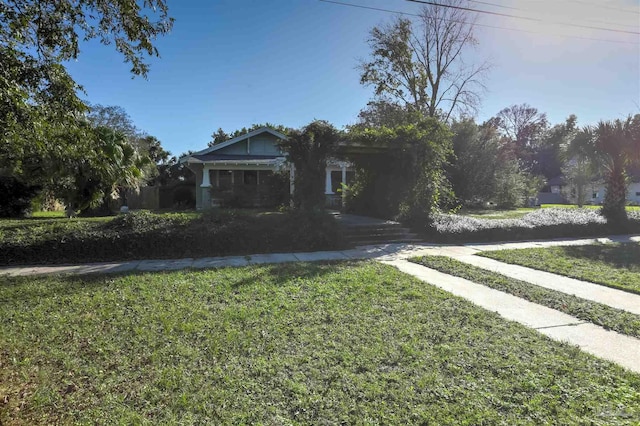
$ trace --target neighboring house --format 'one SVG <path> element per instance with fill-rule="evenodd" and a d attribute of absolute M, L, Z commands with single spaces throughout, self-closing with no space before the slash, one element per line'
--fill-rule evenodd
<path fill-rule="evenodd" d="M 282 198 L 282 180 L 277 176 L 284 171 L 289 173 L 289 187 L 284 190 L 292 194 L 295 171 L 286 160 L 286 154 L 280 147 L 279 142 L 288 138 L 283 134 L 267 127 L 262 127 L 248 133 L 215 145 L 181 158 L 180 161 L 196 174 L 196 209 L 204 209 L 219 205 L 256 206 L 278 205 Z M 329 205 L 336 207 L 341 206 L 342 198 L 338 189 L 349 181 L 354 171 L 349 163 L 330 159 L 326 168 L 325 191 Z"/>
<path fill-rule="evenodd" d="M 551 179 L 547 182 L 548 191 L 538 193 L 538 204 L 551 204 L 576 203 L 576 192 L 574 187 L 569 181 L 568 183 L 562 175 Z M 598 205 L 603 203 L 606 191 L 606 185 L 600 180 L 594 180 L 586 187 L 586 204 L 591 204 Z M 640 176 L 631 175 L 627 191 L 627 203 L 636 205 L 640 204 Z"/>

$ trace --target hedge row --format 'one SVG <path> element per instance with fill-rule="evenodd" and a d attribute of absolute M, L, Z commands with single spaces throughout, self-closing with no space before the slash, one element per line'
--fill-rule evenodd
<path fill-rule="evenodd" d="M 216 211 L 197 216 L 182 214 L 169 214 L 159 215 L 146 212 L 135 212 L 103 222 L 92 222 L 76 220 L 53 220 L 31 224 L 26 220 L 18 225 L 5 227 L 0 230 L 0 265 L 92 262 L 140 259 L 204 257 L 241 254 L 316 250 L 342 248 L 343 244 L 337 223 L 330 215 L 320 214 L 310 217 L 296 213 L 250 214 L 238 214 L 232 211 Z"/>
<path fill-rule="evenodd" d="M 423 231 L 426 238 L 431 241 L 444 243 L 483 242 L 557 238 L 568 237 L 589 237 L 625 233 L 640 233 L 640 212 L 629 212 L 629 222 L 622 224 L 610 224 L 597 210 L 587 209 L 579 209 L 545 208 L 528 213 L 520 219 L 482 219 L 452 214 L 435 214 L 430 227 Z"/>

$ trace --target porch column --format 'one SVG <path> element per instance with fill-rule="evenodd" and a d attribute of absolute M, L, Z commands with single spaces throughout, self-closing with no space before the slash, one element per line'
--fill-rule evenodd
<path fill-rule="evenodd" d="M 200 185 L 201 191 L 202 199 L 201 209 L 207 209 L 211 208 L 211 197 L 210 190 L 211 186 L 210 179 L 210 166 L 205 164 L 203 167 L 203 173 L 202 184 Z"/>
<path fill-rule="evenodd" d="M 333 194 L 332 189 L 331 175 L 331 171 L 328 167 L 325 170 L 325 194 Z"/>

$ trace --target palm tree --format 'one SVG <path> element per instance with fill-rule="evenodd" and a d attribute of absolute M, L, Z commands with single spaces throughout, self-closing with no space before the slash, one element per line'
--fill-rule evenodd
<path fill-rule="evenodd" d="M 610 223 L 624 223 L 627 219 L 625 207 L 627 186 L 627 171 L 629 167 L 640 163 L 640 113 L 633 117 L 629 116 L 625 120 L 601 121 L 595 126 L 588 128 L 586 133 L 591 142 L 606 184 L 606 192 L 602 212 Z"/>

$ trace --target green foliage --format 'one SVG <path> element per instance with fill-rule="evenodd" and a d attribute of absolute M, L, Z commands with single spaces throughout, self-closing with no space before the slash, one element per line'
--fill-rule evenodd
<path fill-rule="evenodd" d="M 546 132 L 548 128 L 548 122 L 545 114 L 540 112 L 535 108 L 527 104 L 513 105 L 502 110 L 495 117 L 490 120 L 491 125 L 495 126 L 499 130 L 503 137 L 504 149 L 508 150 L 512 155 L 512 159 L 518 160 L 523 171 L 529 173 L 538 173 L 537 164 L 537 155 L 539 151 Z"/>
<path fill-rule="evenodd" d="M 214 210 L 198 215 L 182 213 L 164 214 L 154 214 L 147 212 L 133 212 L 113 218 L 32 220 L 0 222 L 0 264 L 71 263 L 139 259 L 201 257 L 276 252 L 307 251 L 343 248 L 343 242 L 338 225 L 332 217 L 322 212 L 311 214 L 298 212 L 254 214 L 225 210 Z"/>
<path fill-rule="evenodd" d="M 117 198 L 119 191 L 123 188 L 135 188 L 143 181 L 143 169 L 150 161 L 148 157 L 140 155 L 128 141 L 124 134 L 105 127 L 99 127 L 91 130 L 88 136 L 92 138 L 85 142 L 86 150 L 79 151 L 74 155 L 65 159 L 66 163 L 59 170 L 60 175 L 56 181 L 51 184 L 55 192 L 66 204 L 68 209 L 79 212 L 91 207 L 96 207 L 106 198 Z"/>
<path fill-rule="evenodd" d="M 566 194 L 568 199 L 575 202 L 580 208 L 586 203 L 588 195 L 588 185 L 592 182 L 594 174 L 594 168 L 591 162 L 586 159 L 580 157 L 576 157 L 568 162 L 562 169 L 562 173 L 567 182 L 573 190 L 571 194 Z"/>
<path fill-rule="evenodd" d="M 167 16 L 167 8 L 164 0 L 148 0 L 142 4 L 130 1 L 80 0 L 10 0 L 0 4 L 0 61 L 2 68 L 0 79 L 0 175 L 14 177 L 30 185 L 39 185 L 47 188 L 52 185 L 68 187 L 72 179 L 68 177 L 72 169 L 68 168 L 82 163 L 80 169 L 99 168 L 105 159 L 90 164 L 93 136 L 86 123 L 79 119 L 89 108 L 77 96 L 83 89 L 70 77 L 62 62 L 78 58 L 80 51 L 80 40 L 98 39 L 102 44 L 113 44 L 132 67 L 132 74 L 146 76 L 149 68 L 144 60 L 147 55 L 158 56 L 152 40 L 171 29 L 172 19 Z M 95 183 L 91 182 L 78 191 L 89 191 L 80 197 L 92 204 Z M 90 181 L 85 176 L 78 180 Z"/>
<path fill-rule="evenodd" d="M 281 146 L 287 153 L 287 161 L 295 167 L 293 203 L 294 208 L 308 212 L 322 210 L 325 204 L 325 177 L 327 161 L 335 151 L 339 140 L 340 134 L 332 125 L 325 121 L 316 120 L 299 130 L 292 130 L 289 134 L 287 140 L 281 142 Z"/>
<path fill-rule="evenodd" d="M 302 263 L 208 270 L 81 277 L 7 277 L 0 286 L 0 316 L 4 322 L 0 338 L 0 383 L 7 402 L 0 406 L 0 422 L 11 424 L 355 424 L 432 424 L 436 425 L 525 424 L 633 424 L 639 421 L 640 376 L 487 311 L 380 263 Z"/>
<path fill-rule="evenodd" d="M 500 291 L 509 293 L 534 303 L 560 311 L 600 326 L 634 337 L 640 337 L 640 316 L 568 294 L 538 286 L 530 283 L 521 281 L 490 271 L 464 263 L 446 256 L 422 256 L 424 257 L 410 259 L 411 261 L 436 270 L 472 281 Z M 497 252 L 485 252 L 480 254 L 489 257 L 493 254 L 500 254 L 511 250 L 502 250 Z M 509 257 L 498 255 L 499 260 Z M 529 253 L 523 252 L 524 257 Z"/>
<path fill-rule="evenodd" d="M 509 160 L 501 163 L 496 170 L 496 176 L 494 200 L 499 208 L 510 209 L 525 206 L 528 198 L 534 195 L 542 185 L 542 179 L 534 176 L 522 170 L 518 161 L 514 160 Z"/>
<path fill-rule="evenodd" d="M 375 153 L 352 157 L 357 169 L 355 182 L 350 189 L 350 208 L 358 212 L 384 217 L 397 217 L 409 223 L 428 222 L 428 215 L 437 208 L 449 189 L 443 173 L 443 166 L 451 151 L 451 135 L 444 125 L 431 118 L 424 118 L 416 124 L 407 124 L 390 128 L 386 127 L 361 129 L 353 128 L 349 135 L 351 142 L 373 149 Z"/>
<path fill-rule="evenodd" d="M 494 199 L 497 184 L 496 177 L 498 170 L 501 169 L 499 153 L 500 147 L 500 142 L 495 128 L 491 126 L 479 126 L 471 119 L 463 119 L 452 123 L 451 129 L 454 135 L 452 142 L 454 155 L 450 165 L 447 169 L 452 187 L 458 202 L 464 206 L 481 205 Z"/>
<path fill-rule="evenodd" d="M 81 39 L 98 39 L 105 45 L 113 44 L 117 50 L 132 67 L 131 72 L 138 75 L 146 75 L 149 68 L 144 61 L 144 55 L 158 56 L 158 51 L 153 45 L 153 41 L 156 37 L 168 33 L 174 20 L 168 17 L 168 11 L 164 0 L 149 0 L 144 3 L 144 9 L 138 4 L 120 0 L 115 2 L 100 0 L 55 0 L 25 1 L 11 0 L 3 3 L 0 10 L 3 24 L 0 28 L 0 40 L 1 44 L 29 54 L 36 53 L 41 60 L 46 62 L 76 59 L 80 52 L 79 43 Z"/>
<path fill-rule="evenodd" d="M 211 140 L 208 144 L 209 147 L 246 134 L 253 131 L 263 127 L 266 127 L 281 133 L 287 136 L 292 129 L 283 125 L 270 123 L 268 122 L 263 124 L 260 123 L 254 124 L 247 128 L 238 129 L 229 134 L 225 132 L 222 128 L 218 128 L 218 130 L 211 135 Z"/>
<path fill-rule="evenodd" d="M 2 200 L 0 204 L 0 217 L 20 217 L 28 213 L 31 207 L 32 199 L 36 196 L 41 188 L 30 186 L 12 177 L 0 176 L 0 200 Z"/>
<path fill-rule="evenodd" d="M 370 128 L 387 127 L 392 128 L 400 125 L 419 122 L 422 118 L 422 113 L 388 100 L 376 99 L 367 103 L 367 107 L 360 111 L 358 115 L 358 123 L 351 127 L 360 129 Z"/>
<path fill-rule="evenodd" d="M 640 294 L 640 243 L 626 243 L 624 244 L 604 244 L 570 247 L 556 247 L 513 250 L 505 250 L 493 252 L 486 252 L 481 255 L 505 262 L 542 270 L 604 285 L 633 293 Z"/>

